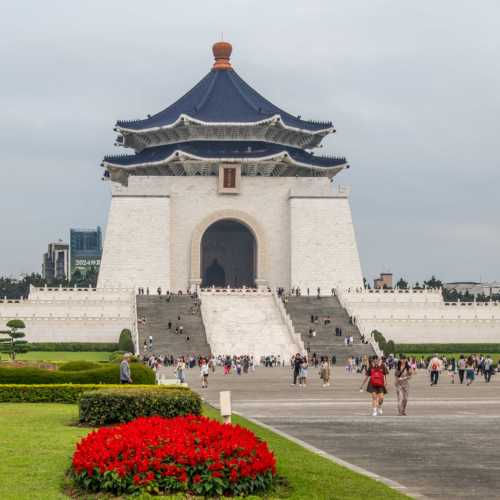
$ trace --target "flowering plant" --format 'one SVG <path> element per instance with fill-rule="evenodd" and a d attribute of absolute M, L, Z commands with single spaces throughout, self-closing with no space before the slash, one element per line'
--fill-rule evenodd
<path fill-rule="evenodd" d="M 198 495 L 243 495 L 267 489 L 271 484 L 276 471 L 275 458 L 266 443 L 257 438 L 251 431 L 235 425 L 225 425 L 205 417 L 187 416 L 168 419 L 156 417 L 142 417 L 128 423 L 93 431 L 79 442 L 72 461 L 72 474 L 77 484 L 87 490 L 95 492 L 101 491 L 117 494 L 137 492 L 141 490 L 156 494 L 188 491 Z"/>

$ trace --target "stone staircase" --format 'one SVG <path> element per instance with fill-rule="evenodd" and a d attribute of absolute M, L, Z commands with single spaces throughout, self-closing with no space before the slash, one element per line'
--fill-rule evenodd
<path fill-rule="evenodd" d="M 194 301 L 189 295 L 171 295 L 168 302 L 166 296 L 139 295 L 136 297 L 140 350 L 143 354 L 145 340 L 151 335 L 153 336 L 153 354 L 160 355 L 187 356 L 193 353 L 207 356 L 211 354 L 200 312 L 199 307 L 194 307 L 195 313 L 193 314 Z M 179 325 L 183 325 L 183 334 L 176 334 L 175 330 Z M 170 331 L 168 327 L 169 320 L 173 323 Z M 141 318 L 146 318 L 145 324 L 141 323 Z"/>
<path fill-rule="evenodd" d="M 357 327 L 350 322 L 349 316 L 336 297 L 298 297 L 294 296 L 288 298 L 286 309 L 291 318 L 295 331 L 301 334 L 304 344 L 311 354 L 315 353 L 319 356 L 323 355 L 331 357 L 334 353 L 338 363 L 344 363 L 348 357 L 355 356 L 373 355 L 375 352 L 370 344 L 362 344 L 361 335 Z M 344 342 L 345 336 L 353 336 L 354 345 L 346 346 Z M 309 328 L 314 328 L 317 334 L 314 338 L 309 337 Z M 341 338 L 335 335 L 335 327 L 340 327 L 342 334 Z M 319 317 L 319 323 L 311 323 L 311 315 Z M 331 324 L 324 326 L 324 319 L 330 315 Z"/>
<path fill-rule="evenodd" d="M 244 291 L 240 292 L 236 291 L 225 293 L 221 291 L 217 293 L 213 292 L 201 292 L 200 297 L 202 302 L 201 309 L 207 333 L 207 338 L 215 355 L 253 355 L 256 360 L 260 360 L 260 356 L 273 355 L 279 355 L 286 363 L 294 353 L 303 351 L 298 344 L 297 339 L 293 337 L 284 321 L 275 297 L 270 292 Z"/>

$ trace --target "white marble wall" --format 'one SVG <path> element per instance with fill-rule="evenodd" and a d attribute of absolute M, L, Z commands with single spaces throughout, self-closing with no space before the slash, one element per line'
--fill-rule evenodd
<path fill-rule="evenodd" d="M 208 176 L 178 177 L 129 177 L 129 186 L 111 183 L 113 195 L 105 241 L 98 287 L 149 287 L 152 293 L 158 286 L 172 290 L 187 289 L 191 275 L 191 243 L 201 222 L 212 215 L 230 211 L 244 213 L 257 222 L 265 245 L 265 274 L 263 278 L 270 286 L 322 288 L 328 290 L 342 283 L 348 286 L 361 286 L 361 272 L 347 194 L 335 195 L 328 178 L 258 177 L 242 177 L 240 194 L 219 194 L 217 187 L 217 177 Z"/>

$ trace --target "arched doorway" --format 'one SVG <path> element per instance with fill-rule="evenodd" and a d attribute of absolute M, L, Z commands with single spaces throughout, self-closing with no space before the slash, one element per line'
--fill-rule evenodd
<path fill-rule="evenodd" d="M 224 287 L 228 286 L 236 288 L 255 286 L 256 272 L 256 257 L 257 253 L 255 236 L 246 225 L 236 220 L 224 219 L 213 223 L 206 229 L 201 240 L 201 278 L 203 287 Z"/>

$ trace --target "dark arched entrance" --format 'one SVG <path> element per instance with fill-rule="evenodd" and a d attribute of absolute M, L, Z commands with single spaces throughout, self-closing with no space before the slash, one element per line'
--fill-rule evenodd
<path fill-rule="evenodd" d="M 201 242 L 201 275 L 203 287 L 224 287 L 228 286 L 238 288 L 243 286 L 250 287 L 255 287 L 256 253 L 256 242 L 254 236 L 247 226 L 234 220 L 225 219 L 213 223 L 204 233 Z"/>

